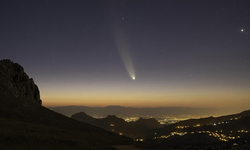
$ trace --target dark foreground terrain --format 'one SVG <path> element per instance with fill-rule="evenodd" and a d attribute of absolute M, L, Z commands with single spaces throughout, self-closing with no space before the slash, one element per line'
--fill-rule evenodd
<path fill-rule="evenodd" d="M 1 60 L 0 63 L 0 133 L 0 149 L 3 150 L 29 150 L 33 149 L 40 150 L 56 149 L 65 150 L 73 149 L 90 150 L 114 149 L 112 145 L 122 145 L 133 144 L 133 139 L 128 138 L 85 123 L 74 120 L 52 111 L 42 106 L 38 87 L 35 85 L 33 80 L 28 77 L 21 66 L 9 60 Z"/>
<path fill-rule="evenodd" d="M 57 114 L 41 106 L 36 106 L 8 101 L 7 103 L 1 100 L 0 105 L 0 114 L 1 112 L 0 121 L 0 145 L 1 149 L 86 149 L 90 148 L 95 149 L 107 149 L 111 145 L 116 145 L 132 143 L 131 139 L 121 136 L 115 134 L 93 126 L 77 121 L 70 119 L 59 114 Z"/>

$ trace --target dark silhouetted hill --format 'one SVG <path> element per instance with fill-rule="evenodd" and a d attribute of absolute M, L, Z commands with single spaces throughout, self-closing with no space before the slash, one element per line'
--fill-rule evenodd
<path fill-rule="evenodd" d="M 95 121 L 96 119 L 90 116 L 83 112 L 78 112 L 80 113 L 77 113 L 71 116 L 72 119 L 73 117 L 73 119 L 81 121 L 87 123 L 91 123 Z"/>
<path fill-rule="evenodd" d="M 113 132 L 134 138 L 139 137 L 145 137 L 145 136 L 149 129 L 158 128 L 162 127 L 159 122 L 155 119 L 154 118 L 146 119 L 141 118 L 138 120 L 134 122 L 126 122 L 124 119 L 116 117 L 115 115 L 108 115 L 106 118 L 96 119 L 90 116 L 83 112 L 81 112 L 71 116 L 71 118 L 88 123 L 105 129 Z"/>
<path fill-rule="evenodd" d="M 91 125 L 71 119 L 60 114 L 54 112 L 42 106 L 41 103 L 38 87 L 35 85 L 33 80 L 28 77 L 20 65 L 9 60 L 1 60 L 0 63 L 0 149 L 14 150 L 19 149 L 31 150 L 58 149 L 62 150 L 75 149 L 114 149 L 110 147 L 110 145 L 131 144 L 133 140 Z"/>
<path fill-rule="evenodd" d="M 139 126 L 153 128 L 158 128 L 162 127 L 158 121 L 156 119 L 152 118 L 147 119 L 139 118 L 138 120 L 133 123 L 137 126 Z"/>
<path fill-rule="evenodd" d="M 250 116 L 250 110 L 246 111 L 244 111 L 240 113 L 236 114 L 229 115 L 217 117 L 212 117 L 196 119 L 192 119 L 181 121 L 175 124 L 175 125 L 184 126 L 193 126 L 198 124 L 202 125 L 211 124 L 216 124 L 220 122 L 233 120 L 244 117 Z"/>

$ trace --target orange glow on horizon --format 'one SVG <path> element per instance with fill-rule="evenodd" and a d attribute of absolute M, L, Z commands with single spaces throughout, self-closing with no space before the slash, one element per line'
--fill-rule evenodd
<path fill-rule="evenodd" d="M 141 90 L 135 90 L 131 88 L 124 90 L 119 87 L 116 89 L 110 89 L 104 88 L 88 91 L 82 89 L 72 90 L 68 89 L 62 90 L 41 90 L 41 98 L 43 102 L 43 106 L 51 107 L 54 106 L 61 106 L 74 105 L 81 106 L 98 107 L 102 107 L 112 105 L 117 105 L 127 107 L 192 107 L 205 108 L 209 107 L 216 108 L 239 107 L 245 107 L 250 106 L 250 94 L 248 89 L 243 90 L 239 89 L 227 89 L 221 90 L 213 88 L 209 89 L 190 89 L 174 89 L 165 91 L 161 89 L 155 89 L 145 88 Z"/>

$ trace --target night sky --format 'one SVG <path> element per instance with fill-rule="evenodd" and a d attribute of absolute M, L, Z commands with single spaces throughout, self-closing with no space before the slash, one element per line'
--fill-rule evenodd
<path fill-rule="evenodd" d="M 0 0 L 0 59 L 9 59 L 22 65 L 29 76 L 33 78 L 39 87 L 44 106 L 80 105 L 91 106 L 99 106 L 116 105 L 138 107 L 161 107 L 165 106 L 196 107 L 237 108 L 245 109 L 250 107 L 250 0 L 244 0 L 46 0 Z"/>

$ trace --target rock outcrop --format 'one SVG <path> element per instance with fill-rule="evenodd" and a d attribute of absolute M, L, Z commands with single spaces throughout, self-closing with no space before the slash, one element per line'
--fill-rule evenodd
<path fill-rule="evenodd" d="M 33 79 L 28 76 L 24 71 L 23 67 L 17 63 L 13 63 L 12 61 L 8 59 L 3 59 L 5 60 L 0 60 L 0 89 L 12 94 L 13 95 L 18 98 L 24 99 L 25 101 L 29 103 L 33 103 L 41 105 L 42 102 L 40 98 L 40 93 L 38 88 Z"/>

